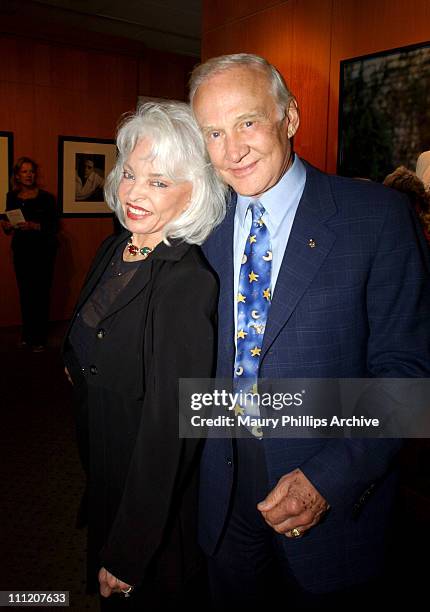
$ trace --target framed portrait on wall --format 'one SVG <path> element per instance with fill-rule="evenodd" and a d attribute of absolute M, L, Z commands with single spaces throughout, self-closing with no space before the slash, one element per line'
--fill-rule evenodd
<path fill-rule="evenodd" d="M 66 136 L 59 136 L 59 145 L 58 158 L 59 162 L 58 175 L 58 197 L 63 216 L 94 216 L 113 215 L 104 199 L 104 184 L 107 176 L 115 164 L 116 158 L 116 146 L 113 140 Z"/>
<path fill-rule="evenodd" d="M 403 165 L 414 171 L 419 153 L 430 149 L 430 41 L 419 44 L 341 61 L 340 70 L 338 173 L 345 176 L 365 178 L 381 181 L 398 166 Z"/>
<path fill-rule="evenodd" d="M 10 179 L 13 167 L 13 132 L 0 131 L 0 213 L 4 213 L 6 206 L 6 195 L 10 188 Z"/>

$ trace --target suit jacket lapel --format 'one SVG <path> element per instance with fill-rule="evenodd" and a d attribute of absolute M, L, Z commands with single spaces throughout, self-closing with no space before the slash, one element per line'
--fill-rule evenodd
<path fill-rule="evenodd" d="M 299 301 L 317 273 L 331 249 L 335 240 L 335 234 L 326 226 L 325 221 L 335 213 L 337 209 L 331 193 L 328 177 L 306 163 L 306 184 L 301 200 L 299 204 L 278 277 L 275 288 L 264 337 L 260 362 L 293 313 Z"/>
<path fill-rule="evenodd" d="M 124 307 L 140 293 L 162 267 L 164 261 L 179 261 L 187 251 L 191 248 L 189 244 L 178 241 L 173 241 L 170 247 L 161 242 L 155 250 L 148 261 L 144 261 L 140 266 L 129 282 L 120 293 L 107 312 L 105 317 L 110 316 Z"/>
<path fill-rule="evenodd" d="M 103 319 L 105 319 L 126 306 L 138 293 L 142 291 L 152 278 L 154 262 L 152 261 L 143 262 L 138 268 L 129 282 L 119 294 L 106 313 Z"/>
<path fill-rule="evenodd" d="M 131 234 L 128 232 L 123 232 L 111 240 L 101 254 L 99 254 L 87 278 L 82 292 L 80 296 L 76 311 L 78 311 L 93 292 L 103 274 L 113 257 L 115 252 L 120 245 Z M 151 278 L 152 272 L 152 261 L 150 265 L 146 265 L 140 266 L 136 273 L 124 289 L 115 300 L 103 318 L 104 319 L 120 309 L 136 296 L 138 292 L 142 290 Z"/>
<path fill-rule="evenodd" d="M 125 232 L 123 232 L 117 236 L 111 236 L 108 240 L 103 251 L 97 254 L 96 258 L 88 274 L 78 301 L 76 310 L 80 309 L 84 303 L 92 293 L 99 280 L 112 258 L 115 251 L 121 242 L 125 240 L 126 236 Z"/>
<path fill-rule="evenodd" d="M 221 225 L 213 234 L 204 248 L 211 265 L 219 276 L 220 290 L 220 295 L 218 309 L 219 314 L 218 323 L 218 342 L 219 354 L 217 375 L 229 377 L 233 371 L 234 355 L 234 312 L 235 302 L 233 276 L 234 272 L 233 266 L 234 217 L 236 205 L 236 197 L 234 193 L 227 207 L 226 217 Z"/>

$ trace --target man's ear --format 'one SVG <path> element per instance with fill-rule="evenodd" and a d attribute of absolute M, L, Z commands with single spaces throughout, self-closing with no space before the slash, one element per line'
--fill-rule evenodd
<path fill-rule="evenodd" d="M 299 127 L 300 121 L 298 106 L 296 101 L 293 97 L 289 103 L 288 109 L 286 115 L 288 119 L 288 124 L 287 133 L 289 139 L 293 137 L 296 133 Z"/>

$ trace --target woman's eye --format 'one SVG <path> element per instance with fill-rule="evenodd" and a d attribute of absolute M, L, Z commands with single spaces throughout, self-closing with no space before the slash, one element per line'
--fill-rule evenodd
<path fill-rule="evenodd" d="M 134 178 L 134 176 L 129 172 L 125 170 L 124 170 L 122 174 L 123 178 L 127 180 L 133 180 Z"/>
<path fill-rule="evenodd" d="M 152 185 L 159 188 L 166 188 L 169 186 L 161 181 L 155 180 L 156 181 L 152 181 L 151 184 Z"/>

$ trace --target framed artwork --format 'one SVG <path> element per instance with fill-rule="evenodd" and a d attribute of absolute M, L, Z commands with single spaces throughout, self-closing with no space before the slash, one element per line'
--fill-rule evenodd
<path fill-rule="evenodd" d="M 13 132 L 0 131 L 0 213 L 4 213 L 6 206 L 6 195 L 10 188 L 10 179 L 13 168 Z"/>
<path fill-rule="evenodd" d="M 430 149 L 430 42 L 424 43 L 342 61 L 340 65 L 340 88 L 339 111 L 338 173 L 345 176 L 365 178 L 381 181 L 398 166 L 403 165 L 414 171 L 419 153 Z"/>
<path fill-rule="evenodd" d="M 94 216 L 113 215 L 105 201 L 103 189 L 106 178 L 116 162 L 116 146 L 113 140 L 66 136 L 59 136 L 58 173 L 58 199 L 63 216 Z"/>

